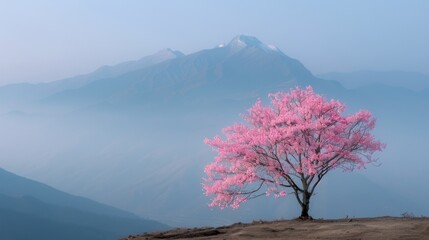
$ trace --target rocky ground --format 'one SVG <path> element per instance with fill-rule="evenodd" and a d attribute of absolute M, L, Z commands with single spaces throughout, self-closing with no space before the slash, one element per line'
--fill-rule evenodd
<path fill-rule="evenodd" d="M 198 228 L 180 228 L 163 232 L 148 233 L 136 236 L 129 236 L 126 240 L 172 239 L 211 239 L 215 240 L 232 239 L 286 239 L 290 240 L 313 239 L 346 239 L 350 240 L 383 239 L 398 239 L 414 240 L 429 239 L 429 218 L 409 217 L 403 217 L 399 218 L 391 217 L 381 217 L 377 218 L 344 219 L 336 220 L 314 220 L 310 221 L 294 220 L 272 221 L 268 222 L 262 221 L 257 221 L 247 224 L 238 223 L 228 226 L 213 228 L 214 227 Z"/>

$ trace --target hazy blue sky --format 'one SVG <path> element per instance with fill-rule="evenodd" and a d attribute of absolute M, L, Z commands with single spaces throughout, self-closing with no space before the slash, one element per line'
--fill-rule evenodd
<path fill-rule="evenodd" d="M 242 33 L 256 36 L 264 42 L 276 45 L 290 56 L 299 59 L 314 73 L 337 71 L 376 70 L 396 70 L 415 71 L 429 74 L 429 1 L 406 0 L 302 1 L 291 1 L 279 0 L 275 1 L 223 0 L 210 1 L 192 0 L 172 0 L 168 1 L 154 0 L 90 0 L 76 0 L 62 1 L 46 0 L 30 1 L 18 0 L 12 1 L 0 0 L 0 84 L 25 81 L 51 81 L 78 74 L 89 72 L 102 65 L 113 64 L 128 60 L 133 60 L 168 47 L 187 53 L 191 53 L 204 48 L 210 48 L 222 42 L 227 42 L 236 35 Z"/>

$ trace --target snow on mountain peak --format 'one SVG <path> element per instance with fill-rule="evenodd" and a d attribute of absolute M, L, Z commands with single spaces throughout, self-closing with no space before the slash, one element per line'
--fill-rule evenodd
<path fill-rule="evenodd" d="M 235 37 L 234 37 L 228 45 L 231 49 L 238 50 L 240 50 L 247 47 L 253 47 L 261 49 L 267 51 L 275 51 L 280 52 L 280 51 L 276 46 L 272 45 L 268 45 L 262 42 L 258 39 L 256 37 L 245 35 L 239 35 Z"/>
<path fill-rule="evenodd" d="M 268 43 L 267 47 L 274 51 L 280 51 L 275 45 L 269 44 Z"/>

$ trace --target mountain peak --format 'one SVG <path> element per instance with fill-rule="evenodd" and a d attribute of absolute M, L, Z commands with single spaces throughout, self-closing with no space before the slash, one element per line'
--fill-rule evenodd
<path fill-rule="evenodd" d="M 184 56 L 185 55 L 181 52 L 177 50 L 174 50 L 170 48 L 166 48 L 162 49 L 153 55 L 165 56 L 180 57 Z"/>
<path fill-rule="evenodd" d="M 253 36 L 243 35 L 239 35 L 235 37 L 234 37 L 229 44 L 231 46 L 259 46 L 263 44 L 260 40 Z"/>
<path fill-rule="evenodd" d="M 276 47 L 275 46 L 266 44 L 262 42 L 257 38 L 253 36 L 245 35 L 239 35 L 235 37 L 234 37 L 227 46 L 234 50 L 242 50 L 240 49 L 251 47 L 260 49 L 266 51 L 275 51 L 280 52 L 280 50 Z"/>

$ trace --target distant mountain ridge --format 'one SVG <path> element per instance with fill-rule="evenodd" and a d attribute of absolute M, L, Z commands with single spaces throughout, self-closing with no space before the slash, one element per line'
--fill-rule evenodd
<path fill-rule="evenodd" d="M 113 78 L 125 73 L 157 64 L 164 61 L 185 56 L 180 51 L 176 51 L 168 48 L 157 52 L 157 53 L 147 56 L 135 61 L 130 61 L 111 66 L 103 66 L 91 73 L 76 76 L 52 82 L 32 84 L 26 83 L 12 84 L 0 87 L 0 102 L 4 104 L 5 103 L 18 104 L 22 103 L 26 104 L 34 102 L 56 93 L 63 91 L 80 88 L 96 80 L 108 78 Z"/>
<path fill-rule="evenodd" d="M 135 61 L 129 61 L 121 63 L 111 66 L 103 66 L 99 68 L 94 72 L 89 74 L 88 78 L 97 79 L 117 77 L 117 76 L 153 65 L 172 59 L 179 58 L 185 56 L 182 52 L 168 48 L 159 51 L 152 55 L 147 56 Z"/>
<path fill-rule="evenodd" d="M 262 43 L 255 37 L 243 35 L 239 35 L 223 46 L 201 51 L 187 55 L 167 48 L 147 57 L 143 57 L 139 60 L 126 62 L 112 66 L 104 66 L 91 73 L 49 83 L 31 84 L 17 84 L 0 87 L 0 103 L 6 104 L 27 103 L 41 101 L 45 103 L 68 103 L 75 102 L 85 105 L 90 105 L 104 102 L 111 103 L 148 102 L 160 97 L 170 99 L 187 95 L 193 98 L 218 90 L 217 94 L 229 94 L 224 89 L 231 89 L 233 94 L 237 94 L 240 88 L 254 89 L 262 87 L 261 92 L 265 92 L 280 85 L 293 86 L 297 84 L 308 85 L 314 78 L 310 72 L 298 61 L 287 56 L 276 47 Z"/>
<path fill-rule="evenodd" d="M 419 73 L 414 72 L 396 71 L 358 71 L 354 72 L 335 72 L 322 74 L 318 75 L 318 77 L 329 80 L 337 81 L 347 88 L 352 89 L 367 87 L 373 85 L 385 85 L 395 87 L 400 87 L 409 89 L 415 91 L 421 91 L 429 88 L 429 76 Z"/>

